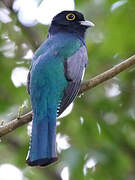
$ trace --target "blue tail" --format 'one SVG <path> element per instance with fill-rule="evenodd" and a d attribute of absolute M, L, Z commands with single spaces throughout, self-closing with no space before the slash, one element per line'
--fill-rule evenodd
<path fill-rule="evenodd" d="M 30 147 L 28 155 L 28 157 L 26 160 L 27 164 L 31 166 L 46 166 L 58 160 L 57 156 L 56 155 L 55 145 L 56 143 L 56 118 L 55 116 L 55 120 L 48 120 L 51 118 L 47 117 L 44 117 L 44 119 L 37 120 L 36 117 L 34 117 L 32 127 L 32 134 Z"/>

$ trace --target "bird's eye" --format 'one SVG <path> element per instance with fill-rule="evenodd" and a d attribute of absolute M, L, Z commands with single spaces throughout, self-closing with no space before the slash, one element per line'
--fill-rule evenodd
<path fill-rule="evenodd" d="M 69 21 L 71 21 L 75 20 L 75 15 L 72 13 L 70 13 L 66 15 L 66 19 Z"/>

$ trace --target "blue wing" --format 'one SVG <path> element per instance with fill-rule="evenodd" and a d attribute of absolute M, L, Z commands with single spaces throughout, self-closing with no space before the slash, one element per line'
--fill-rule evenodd
<path fill-rule="evenodd" d="M 88 63 L 88 59 L 86 47 L 85 46 L 81 46 L 79 50 L 73 55 L 66 60 L 64 62 L 65 77 L 66 77 L 68 84 L 65 90 L 64 91 L 64 95 L 61 100 L 60 104 L 58 108 L 57 115 L 58 116 L 69 106 L 74 99 L 78 92 L 80 88 L 80 86 L 83 76 L 85 69 Z"/>

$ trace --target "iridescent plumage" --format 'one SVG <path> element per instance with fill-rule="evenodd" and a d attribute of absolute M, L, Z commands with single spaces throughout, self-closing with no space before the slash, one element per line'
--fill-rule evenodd
<path fill-rule="evenodd" d="M 82 14 L 76 11 L 63 11 L 54 17 L 51 26 L 49 30 L 49 35 L 47 39 L 39 48 L 36 52 L 34 57 L 32 61 L 31 69 L 28 78 L 28 91 L 30 95 L 33 113 L 32 135 L 31 139 L 30 148 L 28 155 L 27 161 L 28 165 L 33 166 L 46 166 L 54 162 L 58 159 L 56 153 L 55 147 L 56 141 L 56 119 L 67 107 L 74 99 L 77 94 L 79 90 L 84 70 L 88 63 L 87 51 L 84 39 L 84 35 L 86 30 L 90 24 L 81 25 L 81 22 L 85 22 Z M 68 14 L 75 14 L 75 19 L 71 20 L 66 19 Z M 69 18 L 73 18 L 70 15 Z"/>

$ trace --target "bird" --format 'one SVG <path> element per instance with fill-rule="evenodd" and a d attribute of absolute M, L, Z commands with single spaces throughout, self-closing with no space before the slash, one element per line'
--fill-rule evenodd
<path fill-rule="evenodd" d="M 33 115 L 32 124 L 32 131 L 29 150 L 27 155 L 26 162 L 29 166 L 46 166 L 50 165 L 58 160 L 56 149 L 56 120 L 62 113 L 72 102 L 77 95 L 79 91 L 81 82 L 83 78 L 84 72 L 88 64 L 88 60 L 87 49 L 85 41 L 85 33 L 88 28 L 95 25 L 90 21 L 86 21 L 82 12 L 66 10 L 57 14 L 52 20 L 50 27 L 48 31 L 48 35 L 46 40 L 36 51 L 32 60 L 30 70 L 28 76 L 28 83 L 27 87 L 31 102 Z"/>

